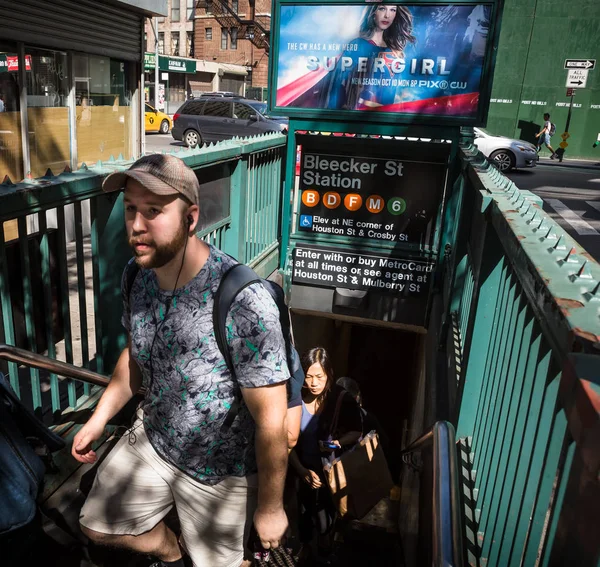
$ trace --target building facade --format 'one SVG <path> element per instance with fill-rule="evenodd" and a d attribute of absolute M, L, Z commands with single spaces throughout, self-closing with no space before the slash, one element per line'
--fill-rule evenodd
<path fill-rule="evenodd" d="M 557 2 L 546 0 L 506 0 L 505 4 L 494 78 L 492 97 L 487 127 L 493 133 L 535 142 L 535 136 L 543 122 L 543 113 L 548 112 L 557 130 L 551 141 L 554 149 L 562 143 L 561 136 L 565 130 L 571 97 L 567 95 L 568 70 L 564 68 L 567 59 L 596 60 L 596 67 L 587 71 L 585 84 L 576 85 L 570 125 L 565 157 L 600 160 L 600 145 L 593 147 L 600 135 L 600 3 L 596 0 L 572 0 L 568 2 Z"/>
<path fill-rule="evenodd" d="M 266 90 L 268 82 L 269 39 L 271 19 L 271 0 L 200 0 L 195 14 L 194 25 L 194 48 L 196 57 L 211 62 L 244 66 L 246 70 L 245 85 L 246 89 L 252 87 Z M 233 91 L 237 94 L 242 94 L 239 77 L 233 76 L 225 68 L 221 83 L 221 90 Z"/>
<path fill-rule="evenodd" d="M 21 0 L 0 3 L 0 147 L 0 182 L 7 177 L 13 182 L 44 176 L 48 170 L 55 173 L 114 157 L 132 158 L 141 155 L 143 147 L 143 101 L 142 90 L 143 33 L 145 17 L 163 12 L 166 1 L 148 0 L 142 9 L 139 1 L 106 2 L 101 11 L 93 0 L 65 0 L 58 5 L 48 0 Z"/>
<path fill-rule="evenodd" d="M 218 61 L 212 58 L 205 60 L 202 46 L 198 47 L 194 34 L 194 24 L 198 0 L 167 0 L 167 16 L 147 20 L 145 27 L 146 46 L 145 63 L 145 96 L 147 101 L 171 115 L 175 113 L 185 100 L 203 93 L 219 90 L 233 90 L 238 94 L 245 94 L 246 78 L 247 74 L 246 67 L 233 61 Z M 159 56 L 158 95 L 155 98 L 155 53 L 158 48 Z"/>

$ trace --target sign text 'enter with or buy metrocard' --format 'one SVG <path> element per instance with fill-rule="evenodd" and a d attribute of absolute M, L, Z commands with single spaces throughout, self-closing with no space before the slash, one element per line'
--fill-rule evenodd
<path fill-rule="evenodd" d="M 302 245 L 298 245 L 294 250 L 292 277 L 293 283 L 333 288 L 344 288 L 358 290 L 375 290 L 381 292 L 390 292 L 400 297 L 413 299 L 426 298 L 429 292 L 434 263 L 424 259 L 412 259 L 388 256 L 371 252 L 351 252 L 342 248 Z"/>
<path fill-rule="evenodd" d="M 404 243 L 427 246 L 431 244 L 435 229 L 435 223 L 445 179 L 446 167 L 444 163 L 432 163 L 363 155 L 348 156 L 321 151 L 304 151 L 301 158 L 300 179 L 301 201 L 298 219 L 298 230 L 302 232 L 380 241 L 393 244 Z"/>

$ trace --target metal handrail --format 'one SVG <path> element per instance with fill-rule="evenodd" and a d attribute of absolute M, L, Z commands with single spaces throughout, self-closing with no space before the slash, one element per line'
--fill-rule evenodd
<path fill-rule="evenodd" d="M 12 362 L 43 370 L 69 378 L 76 379 L 85 382 L 104 387 L 108 386 L 110 381 L 107 377 L 87 369 L 78 367 L 71 364 L 55 360 L 40 354 L 30 352 L 26 350 L 10 345 L 0 344 L 0 358 Z"/>
<path fill-rule="evenodd" d="M 433 527 L 432 540 L 432 562 L 434 567 L 463 567 L 465 563 L 463 547 L 463 528 L 460 501 L 458 464 L 454 426 L 446 421 L 437 421 L 429 431 L 416 440 L 400 454 L 404 455 L 427 448 L 433 443 L 433 490 L 432 523 Z"/>

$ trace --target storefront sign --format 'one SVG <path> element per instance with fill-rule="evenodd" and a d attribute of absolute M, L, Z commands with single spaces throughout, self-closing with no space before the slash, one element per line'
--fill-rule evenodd
<path fill-rule="evenodd" d="M 422 259 L 413 259 L 368 253 L 349 252 L 339 248 L 299 245 L 294 250 L 292 273 L 292 283 L 333 288 L 342 288 L 358 290 L 373 290 L 392 293 L 408 298 L 427 298 L 435 263 Z"/>
<path fill-rule="evenodd" d="M 411 243 L 430 246 L 433 236 L 436 216 L 445 182 L 446 164 L 422 162 L 365 155 L 353 156 L 321 151 L 304 151 L 301 158 L 300 179 L 301 201 L 298 218 L 298 231 L 374 240 L 392 243 Z"/>
<path fill-rule="evenodd" d="M 195 74 L 196 72 L 196 61 L 191 59 L 175 58 L 159 55 L 159 71 L 169 71 L 182 73 Z M 144 58 L 144 69 L 147 71 L 154 70 L 155 66 L 155 54 L 146 52 Z"/>
<path fill-rule="evenodd" d="M 482 106 L 488 103 L 480 96 L 486 83 L 484 73 L 490 55 L 492 42 L 488 41 L 492 28 L 494 6 L 490 3 L 430 5 L 417 4 L 381 4 L 370 2 L 339 4 L 308 4 L 291 1 L 280 1 L 275 34 L 278 44 L 277 59 L 272 79 L 275 89 L 273 105 L 291 116 L 307 116 L 306 109 L 323 114 L 341 114 L 361 119 L 367 114 L 425 115 L 475 121 L 481 116 Z"/>
<path fill-rule="evenodd" d="M 0 54 L 0 72 L 17 72 L 19 68 L 18 63 L 18 56 L 14 56 L 4 55 Z M 26 54 L 26 70 L 31 72 L 31 56 Z"/>

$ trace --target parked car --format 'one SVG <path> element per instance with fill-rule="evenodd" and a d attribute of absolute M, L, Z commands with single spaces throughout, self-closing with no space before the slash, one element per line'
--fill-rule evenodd
<path fill-rule="evenodd" d="M 474 128 L 475 138 L 474 143 L 484 155 L 494 162 L 497 167 L 503 172 L 516 168 L 535 167 L 539 158 L 536 150 L 536 146 L 526 141 L 500 136 L 496 136 L 481 128 Z"/>
<path fill-rule="evenodd" d="M 145 132 L 159 132 L 162 134 L 168 134 L 172 127 L 172 120 L 168 115 L 158 110 L 146 103 L 145 106 Z"/>
<path fill-rule="evenodd" d="M 172 135 L 175 140 L 182 141 L 189 147 L 194 147 L 209 142 L 215 142 L 239 136 L 244 137 L 270 132 L 287 132 L 287 127 L 276 121 L 266 117 L 250 104 L 249 100 L 239 97 L 204 97 L 185 102 L 174 116 L 173 121 Z"/>
<path fill-rule="evenodd" d="M 286 117 L 277 116 L 267 113 L 267 104 L 268 103 L 251 99 L 246 99 L 245 102 L 256 110 L 262 115 L 267 118 L 281 125 L 286 132 L 289 128 L 289 119 Z"/>

